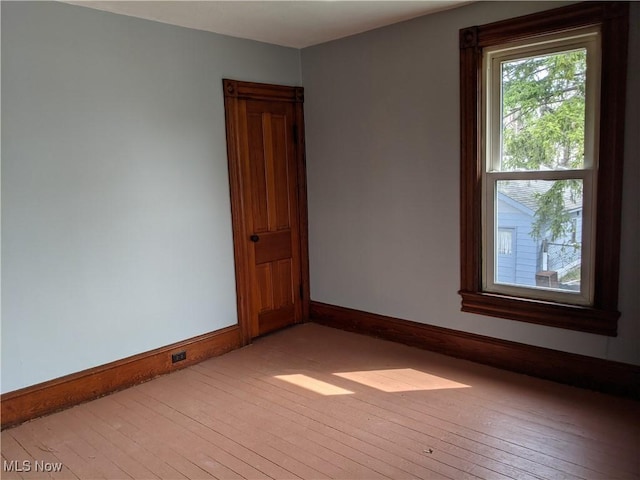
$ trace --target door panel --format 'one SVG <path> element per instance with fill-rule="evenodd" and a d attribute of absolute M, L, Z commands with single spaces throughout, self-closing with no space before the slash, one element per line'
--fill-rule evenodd
<path fill-rule="evenodd" d="M 256 267 L 256 280 L 258 289 L 257 290 L 259 302 L 258 305 L 258 313 L 274 309 L 273 289 L 273 283 L 271 280 L 272 272 L 272 268 L 271 264 L 267 263 L 266 264 L 260 265 Z"/>
<path fill-rule="evenodd" d="M 290 229 L 259 235 L 259 241 L 255 243 L 255 263 L 258 265 L 268 262 L 272 262 L 283 259 L 292 257 L 292 233 Z"/>
<path fill-rule="evenodd" d="M 295 317 L 295 309 L 294 305 L 289 305 L 276 310 L 267 311 L 259 314 L 258 321 L 259 329 L 255 336 L 263 335 L 277 329 L 279 329 L 292 324 L 291 319 Z"/>
<path fill-rule="evenodd" d="M 275 217 L 273 226 L 276 230 L 291 229 L 291 203 L 296 203 L 290 201 L 291 188 L 292 186 L 290 180 L 295 181 L 295 176 L 292 176 L 289 170 L 289 162 L 274 162 L 273 167 L 274 203 Z M 287 150 L 286 140 L 288 139 L 287 130 L 292 131 L 292 126 L 287 129 L 287 117 L 281 116 L 273 116 L 271 119 L 271 128 L 273 140 L 273 151 L 283 156 Z"/>
<path fill-rule="evenodd" d="M 263 137 L 262 130 L 262 123 L 263 119 L 261 114 L 252 114 L 247 117 L 248 144 L 249 146 L 248 152 L 250 169 L 249 174 L 250 175 L 253 216 L 253 230 L 258 233 L 268 231 L 267 191 L 267 178 Z"/>
<path fill-rule="evenodd" d="M 295 300 L 295 286 L 292 281 L 294 278 L 291 259 L 285 259 L 274 263 L 272 269 L 274 291 L 273 289 L 273 297 L 274 307 L 281 308 L 289 305 L 293 305 Z"/>
<path fill-rule="evenodd" d="M 302 240 L 300 214 L 299 197 L 301 173 L 300 151 L 296 143 L 297 123 L 302 116 L 298 90 L 291 87 L 276 87 L 281 98 L 284 92 L 289 98 L 270 99 L 264 92 L 256 98 L 226 98 L 228 140 L 234 226 L 234 248 L 236 252 L 236 273 L 239 278 L 238 287 L 240 316 L 246 315 L 246 333 L 249 339 L 302 320 L 303 267 L 307 260 L 300 257 L 307 252 Z M 239 175 L 236 190 L 233 181 L 235 172 Z M 225 94 L 229 87 L 225 82 Z"/>

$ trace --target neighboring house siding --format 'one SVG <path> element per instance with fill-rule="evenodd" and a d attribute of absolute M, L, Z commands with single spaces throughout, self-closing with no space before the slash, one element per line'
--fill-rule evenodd
<path fill-rule="evenodd" d="M 530 236 L 533 214 L 529 209 L 503 194 L 498 193 L 498 229 L 511 229 L 514 233 L 513 250 L 511 258 L 506 255 L 498 255 L 498 282 L 509 283 L 516 283 L 522 285 L 535 285 L 535 274 L 538 269 L 538 256 L 539 248 L 537 244 Z"/>
<path fill-rule="evenodd" d="M 503 244 L 503 252 L 498 245 L 497 282 L 502 283 L 515 283 L 519 285 L 536 286 L 536 273 L 541 270 L 550 270 L 557 271 L 559 279 L 580 263 L 580 251 L 573 248 L 574 242 L 581 243 L 582 227 L 582 220 L 581 209 L 574 209 L 570 214 L 575 223 L 576 232 L 574 237 L 571 233 L 554 240 L 547 238 L 549 254 L 547 258 L 548 263 L 544 266 L 542 257 L 543 245 L 542 240 L 535 241 L 530 235 L 534 218 L 534 211 L 521 203 L 502 193 L 498 193 L 498 229 L 502 232 L 513 234 L 512 249 L 507 253 Z"/>
<path fill-rule="evenodd" d="M 582 218 L 581 209 L 570 212 L 570 219 L 574 222 L 575 234 L 569 233 L 562 237 L 551 241 L 549 238 L 548 254 L 548 270 L 557 271 L 560 279 L 573 268 L 580 264 L 581 252 L 580 248 L 574 248 L 574 245 L 581 244 L 582 232 Z"/>

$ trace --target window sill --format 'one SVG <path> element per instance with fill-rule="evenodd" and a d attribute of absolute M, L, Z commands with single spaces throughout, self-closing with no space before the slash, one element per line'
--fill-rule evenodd
<path fill-rule="evenodd" d="M 507 296 L 493 293 L 459 291 L 462 298 L 462 311 L 484 315 L 585 332 L 610 336 L 617 336 L 617 320 L 620 314 L 618 311 L 611 311 L 588 307 Z"/>

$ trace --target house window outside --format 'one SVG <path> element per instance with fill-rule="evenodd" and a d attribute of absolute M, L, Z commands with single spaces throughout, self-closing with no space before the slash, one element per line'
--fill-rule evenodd
<path fill-rule="evenodd" d="M 591 2 L 572 5 L 517 18 L 460 30 L 461 116 L 461 293 L 463 311 L 607 335 L 616 335 L 620 240 L 620 224 L 628 23 L 628 2 Z"/>
<path fill-rule="evenodd" d="M 511 229 L 500 227 L 498 233 L 498 240 L 497 244 L 498 254 L 501 255 L 511 256 L 513 253 L 513 233 Z"/>

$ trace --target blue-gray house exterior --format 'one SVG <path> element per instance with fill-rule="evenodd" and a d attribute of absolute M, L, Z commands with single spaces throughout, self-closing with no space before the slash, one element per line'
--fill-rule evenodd
<path fill-rule="evenodd" d="M 557 272 L 557 278 L 562 282 L 564 276 L 580 266 L 580 249 L 582 230 L 582 205 L 569 204 L 567 211 L 573 224 L 573 231 L 562 238 L 552 239 L 547 234 L 546 238 L 534 239 L 531 234 L 535 213 L 535 199 L 532 195 L 525 196 L 515 193 L 511 188 L 508 195 L 504 192 L 498 192 L 498 233 L 496 238 L 497 282 L 525 286 L 536 286 L 536 274 L 543 272 Z M 568 280 L 562 288 L 571 288 L 570 284 L 576 280 Z"/>

